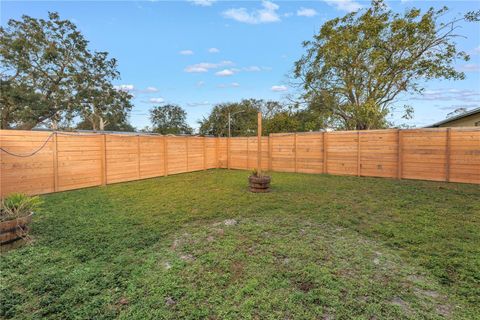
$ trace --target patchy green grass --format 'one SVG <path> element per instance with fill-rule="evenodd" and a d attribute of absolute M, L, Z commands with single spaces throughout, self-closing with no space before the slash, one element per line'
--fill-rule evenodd
<path fill-rule="evenodd" d="M 43 212 L 34 217 L 31 245 L 0 255 L 0 317 L 20 319 L 38 318 L 65 319 L 73 318 L 174 319 L 250 319 L 434 319 L 438 318 L 475 319 L 480 313 L 480 186 L 416 181 L 398 181 L 385 179 L 273 173 L 273 192 L 269 194 L 250 194 L 246 187 L 248 173 L 241 171 L 212 170 L 55 194 L 44 196 Z"/>

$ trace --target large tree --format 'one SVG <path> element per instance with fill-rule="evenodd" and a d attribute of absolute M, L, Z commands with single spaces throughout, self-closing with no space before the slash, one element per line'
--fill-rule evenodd
<path fill-rule="evenodd" d="M 469 60 L 468 54 L 458 51 L 454 42 L 457 35 L 457 25 L 463 18 L 442 22 L 447 12 L 447 7 L 437 10 L 431 8 L 424 13 L 415 8 L 407 10 L 404 14 L 394 13 L 381 1 L 373 1 L 370 8 L 327 21 L 311 41 L 304 41 L 306 52 L 295 64 L 294 76 L 299 79 L 303 91 L 302 100 L 308 104 L 310 108 L 322 114 L 330 120 L 330 125 L 341 129 L 366 129 L 383 128 L 388 126 L 387 118 L 401 93 L 422 91 L 422 82 L 431 79 L 464 79 L 465 75 L 454 68 L 455 60 Z M 406 107 L 404 116 L 408 116 L 412 110 Z M 474 15 L 466 20 L 474 20 Z"/>
<path fill-rule="evenodd" d="M 229 103 L 223 103 L 215 105 L 211 112 L 208 116 L 199 122 L 200 126 L 200 134 L 219 136 L 228 136 L 228 122 L 230 114 L 230 127 L 232 136 L 249 136 L 256 135 L 257 131 L 257 113 L 262 111 L 262 116 L 265 123 L 271 120 L 278 113 L 286 111 L 286 107 L 277 101 L 269 101 L 254 99 L 245 99 L 239 102 Z M 269 126 L 265 124 L 263 133 L 267 135 Z"/>
<path fill-rule="evenodd" d="M 114 88 L 111 81 L 119 78 L 119 73 L 117 69 L 117 63 L 115 59 L 108 59 L 108 52 L 95 52 L 86 56 L 85 62 L 82 66 L 82 72 L 78 74 L 76 78 L 78 85 L 78 103 L 80 104 L 79 115 L 86 122 L 90 124 L 91 129 L 96 130 L 104 130 L 109 125 L 116 126 L 127 123 L 128 114 L 131 110 L 133 106 L 131 102 L 132 95 L 125 91 Z"/>
<path fill-rule="evenodd" d="M 186 122 L 186 112 L 180 106 L 168 104 L 161 106 L 156 106 L 150 110 L 150 119 L 152 123 L 152 131 L 157 133 L 166 134 L 192 134 L 193 130 Z"/>
<path fill-rule="evenodd" d="M 56 130 L 63 123 L 69 123 L 78 116 L 90 121 L 97 127 L 96 123 L 101 122 L 105 115 L 111 113 L 118 113 L 120 108 L 122 114 L 128 113 L 131 107 L 128 96 L 118 93 L 112 88 L 111 81 L 119 77 L 115 59 L 109 59 L 106 52 L 93 52 L 88 49 L 88 42 L 74 24 L 68 20 L 62 20 L 57 13 L 53 12 L 48 14 L 48 19 L 37 19 L 24 15 L 21 20 L 10 19 L 5 27 L 0 27 L 0 57 L 2 88 L 1 94 L 10 98 L 1 100 L 2 128 L 30 129 L 39 125 L 49 125 Z"/>
<path fill-rule="evenodd" d="M 5 81 L 0 78 L 0 129 L 4 129 L 12 127 L 21 127 L 26 123 L 31 123 L 35 122 L 37 118 L 43 115 L 49 108 L 48 104 L 42 99 L 40 94 L 30 87 L 10 81 Z"/>

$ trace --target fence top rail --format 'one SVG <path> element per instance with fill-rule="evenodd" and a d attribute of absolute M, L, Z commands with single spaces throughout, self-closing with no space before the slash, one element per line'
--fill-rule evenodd
<path fill-rule="evenodd" d="M 86 130 L 76 131 L 70 131 L 48 130 L 27 130 L 5 129 L 0 129 L 0 134 L 19 135 L 32 134 L 47 135 L 53 133 L 57 133 L 58 135 L 79 136 L 83 137 L 88 136 L 98 136 L 102 135 L 117 136 L 129 136 L 162 137 L 181 137 L 212 138 L 216 138 L 215 136 L 207 135 L 184 135 L 166 134 L 166 135 L 154 133 L 134 132 L 128 132 L 106 131 L 90 131 Z"/>
<path fill-rule="evenodd" d="M 162 138 L 166 137 L 171 138 L 192 138 L 229 139 L 228 137 L 202 136 L 200 135 L 176 135 L 170 134 L 164 135 L 152 133 L 132 132 L 120 132 L 106 131 L 102 132 L 98 131 L 63 131 L 41 130 L 26 130 L 0 129 L 0 135 L 17 136 L 34 135 L 43 136 L 47 136 L 54 133 L 60 136 L 85 137 L 92 136 L 104 136 L 133 137 Z M 296 135 L 321 135 L 327 133 L 330 135 L 338 135 L 359 134 L 363 135 L 399 132 L 406 132 L 410 133 L 423 132 L 445 132 L 449 130 L 456 132 L 480 132 L 480 127 L 443 127 L 441 128 L 422 128 L 400 129 L 388 129 L 366 130 L 336 131 L 315 131 L 307 132 L 285 133 L 271 133 L 267 136 L 263 136 L 262 138 L 274 137 L 288 137 Z M 246 140 L 257 138 L 254 136 L 237 136 L 229 138 L 236 140 Z"/>

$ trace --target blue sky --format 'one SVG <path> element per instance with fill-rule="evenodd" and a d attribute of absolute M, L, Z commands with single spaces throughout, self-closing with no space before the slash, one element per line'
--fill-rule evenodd
<path fill-rule="evenodd" d="M 325 21 L 362 7 L 368 6 L 370 2 L 350 0 L 328 1 L 222 1 L 198 0 L 188 1 L 1 1 L 1 24 L 5 25 L 9 18 L 19 19 L 22 14 L 45 18 L 48 11 L 58 11 L 62 17 L 74 21 L 89 41 L 93 50 L 107 51 L 118 60 L 122 79 L 115 82 L 136 96 L 130 122 L 139 129 L 149 125 L 148 110 L 159 103 L 177 103 L 186 109 L 190 125 L 197 127 L 196 121 L 207 115 L 215 103 L 237 101 L 243 98 L 276 99 L 281 100 L 295 91 L 289 85 L 289 76 L 294 62 L 303 54 L 302 41 L 311 39 Z M 472 55 L 469 62 L 458 62 L 457 68 L 466 71 L 467 79 L 463 81 L 431 81 L 426 84 L 427 91 L 421 96 L 404 95 L 398 105 L 411 104 L 415 109 L 414 119 L 406 121 L 396 112 L 392 117 L 393 122 L 422 126 L 441 120 L 455 108 L 464 107 L 471 109 L 480 106 L 480 23 L 463 23 L 460 33 L 466 37 L 457 39 L 458 47 Z M 480 9 L 480 1 L 387 1 L 392 10 L 403 12 L 406 8 L 414 6 L 421 8 L 448 6 L 451 10 L 450 16 L 457 16 L 471 10 Z"/>

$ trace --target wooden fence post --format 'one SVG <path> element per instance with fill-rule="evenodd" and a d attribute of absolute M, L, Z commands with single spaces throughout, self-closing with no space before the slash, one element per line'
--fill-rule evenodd
<path fill-rule="evenodd" d="M 328 169 L 327 162 L 328 160 L 327 155 L 328 141 L 327 136 L 327 132 L 324 132 L 323 135 L 323 172 L 324 174 L 328 173 Z"/>
<path fill-rule="evenodd" d="M 101 160 L 101 185 L 104 186 L 107 184 L 106 163 L 106 136 L 107 135 L 104 134 L 100 135 L 101 139 L 101 153 L 102 151 Z"/>
<path fill-rule="evenodd" d="M 397 168 L 398 172 L 397 173 L 397 177 L 398 179 L 402 179 L 403 173 L 403 132 L 399 128 L 398 133 L 397 160 Z"/>
<path fill-rule="evenodd" d="M 168 140 L 167 136 L 163 136 L 163 140 L 164 156 L 164 176 L 168 176 Z"/>
<path fill-rule="evenodd" d="M 207 168 L 206 161 L 207 157 L 206 150 L 207 152 L 206 143 L 206 137 L 203 137 L 203 170 L 206 170 Z"/>
<path fill-rule="evenodd" d="M 271 171 L 272 171 L 272 155 L 273 147 L 272 134 L 270 133 L 268 137 L 268 146 L 269 150 L 268 155 L 268 170 Z"/>
<path fill-rule="evenodd" d="M 249 160 L 249 137 L 247 137 L 247 154 L 246 169 L 248 170 L 250 169 Z"/>
<path fill-rule="evenodd" d="M 450 172 L 451 152 L 451 128 L 447 128 L 446 137 L 446 181 L 449 182 L 450 182 Z"/>
<path fill-rule="evenodd" d="M 137 135 L 137 176 L 139 180 L 141 176 L 140 173 L 140 159 L 141 155 L 140 146 L 140 135 Z"/>
<path fill-rule="evenodd" d="M 230 169 L 230 142 L 231 138 L 229 136 L 227 139 L 227 169 Z"/>
<path fill-rule="evenodd" d="M 294 171 L 296 174 L 297 170 L 297 133 L 294 133 Z"/>
<path fill-rule="evenodd" d="M 53 139 L 53 161 L 54 185 L 54 192 L 57 192 L 58 190 L 58 139 L 57 132 L 54 132 Z"/>
<path fill-rule="evenodd" d="M 258 112 L 257 127 L 257 170 L 259 174 L 260 174 L 262 170 L 261 165 L 261 159 L 262 147 L 261 143 L 262 131 L 262 116 L 261 112 Z"/>
<path fill-rule="evenodd" d="M 219 137 L 215 137 L 215 168 L 219 168 L 219 139 L 220 139 Z"/>
<path fill-rule="evenodd" d="M 186 170 L 188 173 L 189 169 L 189 151 L 188 136 L 185 137 L 186 145 Z"/>
<path fill-rule="evenodd" d="M 357 176 L 361 176 L 361 171 L 360 154 L 361 150 L 360 135 L 360 131 L 357 131 Z"/>

